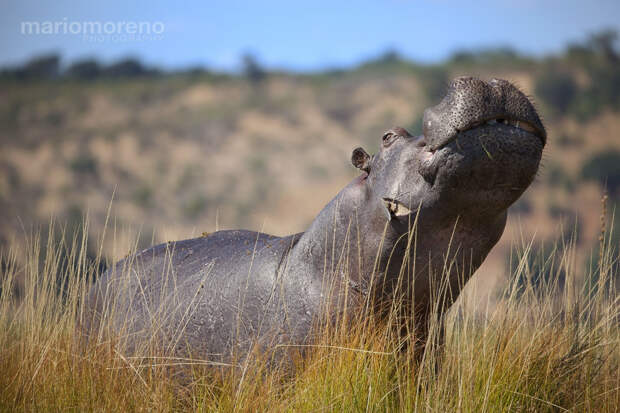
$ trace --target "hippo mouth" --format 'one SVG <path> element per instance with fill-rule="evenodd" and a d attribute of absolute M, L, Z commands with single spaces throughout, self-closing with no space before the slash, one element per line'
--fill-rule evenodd
<path fill-rule="evenodd" d="M 409 208 L 399 201 L 395 199 L 389 198 L 383 198 L 383 201 L 388 212 L 389 212 L 390 216 L 401 217 L 410 215 L 413 212 Z"/>
<path fill-rule="evenodd" d="M 529 134 L 535 135 L 541 142 L 544 148 L 546 141 L 546 133 L 543 125 L 532 103 L 526 95 L 513 85 L 505 80 L 495 79 L 487 82 L 474 78 L 457 78 L 450 86 L 446 95 L 439 104 L 426 110 L 424 114 L 423 125 L 423 133 L 431 151 L 433 152 L 444 147 L 457 138 L 460 133 L 483 127 L 491 127 L 501 135 L 513 128 Z"/>
<path fill-rule="evenodd" d="M 535 136 L 540 140 L 543 146 L 546 144 L 546 136 L 545 132 L 525 120 L 519 119 L 509 119 L 502 117 L 495 117 L 490 119 L 473 122 L 465 127 L 456 131 L 455 133 L 443 142 L 439 142 L 434 145 L 431 145 L 429 149 L 433 153 L 445 147 L 457 139 L 460 133 L 475 129 L 481 128 L 485 126 L 491 126 L 493 127 L 502 126 L 510 128 L 514 128 L 525 132 Z"/>

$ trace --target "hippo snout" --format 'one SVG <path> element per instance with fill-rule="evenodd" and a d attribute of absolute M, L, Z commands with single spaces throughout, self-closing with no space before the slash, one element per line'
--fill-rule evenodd
<path fill-rule="evenodd" d="M 462 77 L 456 79 L 450 84 L 447 94 L 440 103 L 424 112 L 423 125 L 424 136 L 432 151 L 440 149 L 455 139 L 460 133 L 483 126 L 505 126 L 512 127 L 536 136 L 544 146 L 546 142 L 546 131 L 532 103 L 522 92 L 509 82 L 501 79 L 494 79 L 488 82 L 473 77 Z"/>

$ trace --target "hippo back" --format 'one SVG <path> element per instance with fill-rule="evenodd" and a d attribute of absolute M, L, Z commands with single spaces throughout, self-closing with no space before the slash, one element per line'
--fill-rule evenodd
<path fill-rule="evenodd" d="M 169 354 L 227 361 L 234 357 L 234 353 L 245 354 L 254 344 L 264 348 L 288 341 L 305 342 L 316 309 L 309 301 L 316 284 L 312 280 L 287 277 L 286 262 L 289 251 L 299 238 L 300 234 L 281 238 L 251 231 L 218 231 L 208 236 L 157 245 L 124 259 L 107 271 L 91 290 L 86 307 L 89 311 L 90 336 L 99 331 L 98 326 L 107 326 L 126 340 L 128 348 L 135 351 L 139 343 L 154 342 L 163 346 Z"/>

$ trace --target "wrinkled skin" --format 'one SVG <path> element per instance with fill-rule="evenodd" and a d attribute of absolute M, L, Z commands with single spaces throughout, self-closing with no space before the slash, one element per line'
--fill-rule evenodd
<path fill-rule="evenodd" d="M 440 314 L 446 311 L 504 232 L 508 207 L 519 198 L 535 177 L 546 139 L 546 132 L 530 101 L 510 83 L 502 80 L 483 81 L 473 78 L 456 78 L 442 102 L 424 112 L 423 136 L 413 137 L 403 128 L 393 128 L 382 137 L 381 150 L 372 157 L 360 148 L 354 150 L 351 162 L 363 172 L 326 205 L 305 232 L 282 238 L 249 231 L 220 231 L 208 236 L 155 246 L 118 263 L 94 285 L 88 300 L 91 328 L 103 318 L 117 331 L 128 335 L 130 344 L 140 337 L 154 337 L 173 354 L 225 361 L 241 358 L 254 346 L 265 352 L 283 344 L 306 344 L 312 342 L 313 327 L 338 318 L 347 310 L 362 318 L 369 309 L 380 316 L 396 299 L 403 314 L 415 315 L 415 337 L 421 350 L 426 340 L 427 318 L 433 308 Z"/>

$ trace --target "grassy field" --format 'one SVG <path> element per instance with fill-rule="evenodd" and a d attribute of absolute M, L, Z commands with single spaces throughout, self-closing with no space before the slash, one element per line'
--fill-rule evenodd
<path fill-rule="evenodd" d="M 293 368 L 266 370 L 259 354 L 236 366 L 211 366 L 206 360 L 177 359 L 147 347 L 129 355 L 118 337 L 101 333 L 100 339 L 85 344 L 78 332 L 83 315 L 80 306 L 98 264 L 87 260 L 88 237 L 68 234 L 60 240 L 35 234 L 29 237 L 26 249 L 3 249 L 2 286 L 0 304 L 0 405 L 2 411 L 306 411 L 448 411 L 481 412 L 527 411 L 616 412 L 620 404 L 620 301 L 618 297 L 618 251 L 611 243 L 612 233 L 602 229 L 599 246 L 586 270 L 575 263 L 574 239 L 560 240 L 549 254 L 532 249 L 533 241 L 514 245 L 515 270 L 496 304 L 482 306 L 459 300 L 448 316 L 446 343 L 440 350 L 429 347 L 420 363 L 415 361 L 411 351 L 396 351 L 397 341 L 389 327 L 362 322 L 326 328 L 320 339 Z M 23 297 L 13 295 L 16 280 L 23 279 Z M 536 256 L 545 256 L 544 269 L 533 264 Z M 41 247 L 41 239 L 50 240 Z M 436 324 L 430 329 L 436 336 Z"/>

